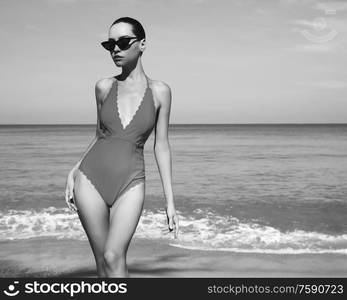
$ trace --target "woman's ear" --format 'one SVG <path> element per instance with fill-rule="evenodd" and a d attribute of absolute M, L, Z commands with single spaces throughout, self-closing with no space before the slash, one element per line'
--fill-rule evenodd
<path fill-rule="evenodd" d="M 142 39 L 140 44 L 140 48 L 142 52 L 145 50 L 146 46 L 146 40 L 144 39 Z"/>

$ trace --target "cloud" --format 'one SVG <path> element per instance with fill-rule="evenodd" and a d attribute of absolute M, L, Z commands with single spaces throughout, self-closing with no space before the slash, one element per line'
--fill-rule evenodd
<path fill-rule="evenodd" d="M 322 2 L 316 3 L 315 8 L 322 11 L 326 14 L 333 14 L 345 11 L 347 11 L 347 2 L 341 1 L 330 1 L 328 2 Z"/>
<path fill-rule="evenodd" d="M 317 23 L 313 20 L 311 21 L 303 19 L 297 19 L 295 20 L 291 20 L 290 23 L 295 25 L 307 27 L 315 28 L 316 24 Z"/>
<path fill-rule="evenodd" d="M 315 0 L 280 0 L 280 3 L 286 5 L 308 5 L 312 3 L 314 3 L 317 1 Z"/>
<path fill-rule="evenodd" d="M 336 16 L 330 16 L 326 17 L 317 17 L 312 20 L 300 19 L 296 19 L 289 21 L 290 24 L 295 25 L 291 30 L 298 33 L 309 42 L 316 44 L 325 44 L 320 46 L 316 45 L 300 45 L 296 47 L 297 50 L 308 51 L 322 52 L 326 52 L 335 49 L 338 44 L 332 45 L 331 42 L 336 42 L 339 35 L 342 37 L 342 33 L 347 32 L 347 20 L 341 18 Z M 338 39 L 340 45 L 345 43 L 344 39 Z"/>
<path fill-rule="evenodd" d="M 298 44 L 293 47 L 289 48 L 290 51 L 300 52 L 323 53 L 331 52 L 336 49 L 336 45 L 332 43 L 311 43 L 309 44 Z"/>

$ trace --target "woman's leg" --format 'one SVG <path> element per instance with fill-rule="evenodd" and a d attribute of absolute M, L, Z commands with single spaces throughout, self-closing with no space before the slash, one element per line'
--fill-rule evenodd
<path fill-rule="evenodd" d="M 107 237 L 109 225 L 109 208 L 102 198 L 99 193 L 82 172 L 78 170 L 75 178 L 74 191 L 76 207 L 78 208 L 78 214 L 84 229 L 86 233 L 94 255 L 96 263 L 98 277 L 106 277 L 104 269 L 104 247 Z"/>
<path fill-rule="evenodd" d="M 114 203 L 110 210 L 110 225 L 104 252 L 105 269 L 107 277 L 129 277 L 129 276 L 126 264 L 126 255 L 132 237 L 135 232 L 142 212 L 145 195 L 145 183 L 142 181 L 131 188 L 127 191 L 119 198 Z"/>

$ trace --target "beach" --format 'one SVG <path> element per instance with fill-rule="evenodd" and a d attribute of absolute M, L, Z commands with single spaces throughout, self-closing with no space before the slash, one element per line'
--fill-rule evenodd
<path fill-rule="evenodd" d="M 165 244 L 142 239 L 134 239 L 130 245 L 127 258 L 129 273 L 131 278 L 161 278 L 207 277 L 212 278 L 223 277 L 232 278 L 273 277 L 277 278 L 294 277 L 347 277 L 347 264 L 346 255 L 338 254 L 280 254 L 234 253 L 226 251 L 207 251 L 182 249 Z M 1 266 L 0 277 L 78 277 L 93 278 L 97 277 L 93 256 L 87 241 L 43 239 L 29 239 L 24 242 L 13 241 L 1 242 L 0 249 Z"/>
<path fill-rule="evenodd" d="M 239 0 L 221 1 L 80 1 L 64 0 L 27 1 L 1 1 L 1 64 L 3 68 L 0 135 L 0 276 L 5 284 L 2 292 L 13 297 L 23 282 L 14 278 L 42 278 L 46 282 L 51 278 L 97 278 L 97 269 L 92 249 L 100 249 L 97 260 L 105 253 L 125 254 L 130 278 L 189 278 L 187 286 L 197 278 L 205 278 L 196 282 L 249 281 L 259 278 L 302 282 L 295 288 L 295 294 L 338 294 L 343 291 L 332 284 L 335 278 L 347 278 L 347 95 L 346 66 L 347 0 L 323 1 L 243 1 Z M 158 286 L 162 297 L 178 295 L 190 290 L 169 281 L 170 286 L 145 284 L 128 289 L 152 297 Z M 122 193 L 133 185 L 132 179 L 144 179 L 142 193 Z M 191 287 L 194 297 L 204 299 L 212 286 Z M 220 36 L 210 49 L 203 49 L 201 41 L 216 35 Z M 175 240 L 170 226 L 179 223 L 179 238 Z M 45 284 L 40 287 L 40 294 L 57 293 Z M 80 181 L 71 174 L 78 169 L 87 177 Z M 233 296 L 222 287 L 224 296 Z M 69 286 L 58 285 L 62 292 Z M 136 19 L 122 17 L 134 14 Z M 309 286 L 310 280 L 318 284 Z"/>

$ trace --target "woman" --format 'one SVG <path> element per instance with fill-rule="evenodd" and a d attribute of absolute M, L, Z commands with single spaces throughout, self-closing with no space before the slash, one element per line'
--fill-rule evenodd
<path fill-rule="evenodd" d="M 168 131 L 171 102 L 171 91 L 169 86 L 163 82 L 149 79 L 144 72 L 141 57 L 145 49 L 145 32 L 141 24 L 137 20 L 127 17 L 116 20 L 109 28 L 109 40 L 101 43 L 104 48 L 109 51 L 116 66 L 123 68 L 121 74 L 114 77 L 102 79 L 97 82 L 95 89 L 97 108 L 97 117 L 96 136 L 79 161 L 70 172 L 67 179 L 65 198 L 69 208 L 77 211 L 83 227 L 89 240 L 96 262 L 98 277 L 129 277 L 126 262 L 126 254 L 132 237 L 136 229 L 142 212 L 145 195 L 145 168 L 143 150 L 144 145 L 151 132 L 155 128 L 154 152 L 162 180 L 166 201 L 166 212 L 170 232 L 175 228 L 174 235 L 177 239 L 178 229 L 178 217 L 175 210 L 171 178 L 171 152 L 168 140 Z"/>

